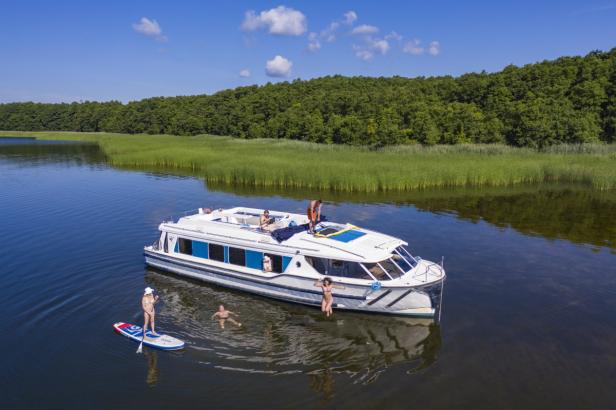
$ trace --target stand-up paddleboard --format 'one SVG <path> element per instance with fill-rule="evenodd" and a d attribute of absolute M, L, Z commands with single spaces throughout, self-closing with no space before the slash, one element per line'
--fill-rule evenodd
<path fill-rule="evenodd" d="M 153 335 L 149 329 L 146 333 L 145 337 L 143 337 L 143 329 L 139 326 L 122 322 L 118 322 L 113 325 L 115 331 L 120 334 L 140 343 L 143 341 L 144 345 L 164 350 L 178 350 L 184 348 L 185 344 L 183 341 L 165 334 Z"/>

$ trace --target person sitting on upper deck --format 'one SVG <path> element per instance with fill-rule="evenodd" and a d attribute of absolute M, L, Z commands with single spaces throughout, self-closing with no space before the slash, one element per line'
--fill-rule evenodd
<path fill-rule="evenodd" d="M 273 223 L 272 219 L 270 219 L 268 210 L 264 210 L 263 214 L 260 217 L 260 221 L 259 225 L 262 230 L 270 232 L 275 228 L 272 224 Z"/>

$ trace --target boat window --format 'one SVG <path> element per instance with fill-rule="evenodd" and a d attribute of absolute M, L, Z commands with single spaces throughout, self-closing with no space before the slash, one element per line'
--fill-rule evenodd
<path fill-rule="evenodd" d="M 327 275 L 328 273 L 328 260 L 326 259 L 314 257 L 305 256 L 305 259 L 309 265 L 310 265 L 318 272 L 323 275 Z"/>
<path fill-rule="evenodd" d="M 401 255 L 395 252 L 392 256 L 393 261 L 403 270 L 407 272 L 413 268 L 414 267 L 413 262 L 410 262 L 405 258 Z"/>
<path fill-rule="evenodd" d="M 208 243 L 199 241 L 193 241 L 192 244 L 192 255 L 198 257 L 206 259 L 209 257 L 208 247 Z"/>
<path fill-rule="evenodd" d="M 334 260 L 306 256 L 305 258 L 308 264 L 309 264 L 322 275 L 326 275 L 340 277 L 361 279 L 365 279 L 369 280 L 372 279 L 359 263 L 346 261 Z"/>
<path fill-rule="evenodd" d="M 282 272 L 284 272 L 289 264 L 292 258 L 287 256 L 284 256 L 282 259 Z"/>
<path fill-rule="evenodd" d="M 400 246 L 395 249 L 394 253 L 395 253 L 401 256 L 405 259 L 406 259 L 409 264 L 413 267 L 415 267 L 417 263 L 417 261 L 404 246 Z"/>
<path fill-rule="evenodd" d="M 282 273 L 283 269 L 282 256 L 273 254 L 269 254 L 267 253 L 264 255 L 266 255 L 271 259 L 272 265 L 272 272 L 278 273 Z"/>
<path fill-rule="evenodd" d="M 361 279 L 365 279 L 369 280 L 372 279 L 359 263 L 346 261 L 330 260 L 330 274 L 333 276 L 351 278 Z"/>
<path fill-rule="evenodd" d="M 229 263 L 242 266 L 245 266 L 245 250 L 240 248 L 229 247 Z"/>
<path fill-rule="evenodd" d="M 245 266 L 250 268 L 262 270 L 263 268 L 263 263 L 262 261 L 263 257 L 263 253 L 250 250 L 246 250 L 245 253 Z"/>
<path fill-rule="evenodd" d="M 387 275 L 379 265 L 375 263 L 363 263 L 363 264 L 366 268 L 372 275 L 375 279 L 380 280 L 389 280 L 389 278 Z"/>
<path fill-rule="evenodd" d="M 179 252 L 183 254 L 193 255 L 192 254 L 192 241 L 188 239 L 180 238 L 179 239 Z"/>
<path fill-rule="evenodd" d="M 209 246 L 209 257 L 210 259 L 218 261 L 223 262 L 225 261 L 225 257 L 224 246 L 210 243 Z"/>
<path fill-rule="evenodd" d="M 168 246 L 167 237 L 167 233 L 165 232 L 163 240 L 163 251 L 166 253 L 168 253 Z"/>
<path fill-rule="evenodd" d="M 392 262 L 391 258 L 389 258 L 378 263 L 386 270 L 386 272 L 392 277 L 390 278 L 395 279 L 401 276 L 405 272 L 403 272 Z"/>

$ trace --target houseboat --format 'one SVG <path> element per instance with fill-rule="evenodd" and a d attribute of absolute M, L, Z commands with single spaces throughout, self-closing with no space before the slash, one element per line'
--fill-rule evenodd
<path fill-rule="evenodd" d="M 329 276 L 336 286 L 333 290 L 334 308 L 346 310 L 420 317 L 434 317 L 438 312 L 446 275 L 442 265 L 412 255 L 406 242 L 401 239 L 349 224 L 321 221 L 312 230 L 308 229 L 307 215 L 270 211 L 266 227 L 261 221 L 262 209 L 238 207 L 229 209 L 200 209 L 186 214 L 178 219 L 160 223 L 160 238 L 144 250 L 146 264 L 156 268 L 218 285 L 275 299 L 312 306 L 321 306 L 322 290 L 314 283 Z"/>

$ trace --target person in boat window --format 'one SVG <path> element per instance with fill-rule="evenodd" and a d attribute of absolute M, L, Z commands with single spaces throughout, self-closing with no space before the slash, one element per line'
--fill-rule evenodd
<path fill-rule="evenodd" d="M 152 335 L 158 335 L 155 330 L 155 314 L 154 305 L 158 300 L 158 296 L 153 295 L 154 290 L 150 287 L 146 287 L 142 299 L 142 306 L 144 313 L 144 323 L 143 330 L 144 334 L 146 333 L 148 328 L 148 323 L 152 330 Z"/>
<path fill-rule="evenodd" d="M 270 257 L 264 254 L 262 264 L 263 262 L 263 271 L 266 272 L 271 272 L 272 270 L 272 262 Z"/>
<path fill-rule="evenodd" d="M 225 309 L 225 307 L 221 304 L 219 307 L 218 311 L 213 314 L 211 318 L 213 320 L 218 319 L 221 329 L 225 328 L 224 324 L 226 320 L 239 327 L 243 325 L 235 320 L 229 316 L 231 315 L 238 316 L 237 314 L 231 311 Z"/>
<path fill-rule="evenodd" d="M 260 228 L 265 231 L 269 232 L 273 230 L 272 219 L 270 219 L 269 211 L 265 209 L 263 213 L 260 217 Z"/>
<path fill-rule="evenodd" d="M 344 289 L 344 286 L 335 285 L 329 277 L 325 277 L 322 281 L 320 280 L 314 283 L 314 286 L 321 287 L 323 292 L 323 296 L 322 300 L 321 307 L 322 312 L 326 314 L 326 318 L 333 314 L 333 296 L 332 292 L 334 288 L 339 289 Z"/>
<path fill-rule="evenodd" d="M 321 199 L 319 199 L 310 201 L 309 205 L 307 209 L 307 215 L 309 222 L 309 232 L 314 234 L 314 229 L 317 223 L 320 222 L 321 216 L 321 209 L 322 203 Z"/>

